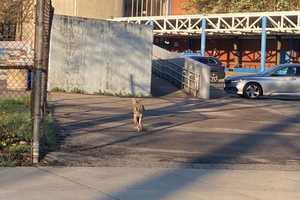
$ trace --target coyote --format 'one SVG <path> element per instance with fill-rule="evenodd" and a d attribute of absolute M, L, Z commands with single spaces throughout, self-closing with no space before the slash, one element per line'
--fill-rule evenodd
<path fill-rule="evenodd" d="M 139 132 L 143 130 L 143 124 L 142 119 L 143 121 L 144 113 L 145 109 L 143 103 L 142 105 L 141 100 L 132 99 L 133 111 L 133 120 L 134 126 L 138 131 Z"/>

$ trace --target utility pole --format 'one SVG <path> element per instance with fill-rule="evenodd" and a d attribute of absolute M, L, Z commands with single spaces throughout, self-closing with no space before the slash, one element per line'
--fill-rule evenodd
<path fill-rule="evenodd" d="M 36 5 L 36 15 L 35 38 L 35 46 L 34 75 L 34 83 L 32 100 L 33 102 L 33 133 L 32 156 L 32 160 L 35 165 L 39 162 L 39 144 L 41 125 L 41 94 L 42 82 L 43 56 L 43 38 L 44 30 L 43 26 L 44 18 L 44 9 L 45 1 L 43 0 L 37 0 Z"/>

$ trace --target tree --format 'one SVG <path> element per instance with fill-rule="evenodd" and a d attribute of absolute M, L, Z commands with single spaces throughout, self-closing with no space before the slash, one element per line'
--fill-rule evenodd
<path fill-rule="evenodd" d="M 22 23 L 27 22 L 33 19 L 34 10 L 34 0 L 1 0 L 0 5 L 0 23 Z"/>
<path fill-rule="evenodd" d="M 5 40 L 16 40 L 17 37 L 20 41 L 21 40 L 23 36 L 24 28 L 22 28 L 28 24 L 32 24 L 34 19 L 34 6 L 35 0 L 1 0 L 0 5 L 0 41 Z"/>
<path fill-rule="evenodd" d="M 197 12 L 198 13 L 217 13 L 240 12 L 249 12 L 270 11 L 281 11 L 296 10 L 300 10 L 300 0 L 214 0 L 216 1 L 208 0 L 191 0 L 184 5 L 184 9 L 193 13 Z"/>

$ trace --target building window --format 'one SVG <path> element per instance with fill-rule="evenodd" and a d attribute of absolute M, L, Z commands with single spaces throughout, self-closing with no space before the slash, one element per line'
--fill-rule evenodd
<path fill-rule="evenodd" d="M 168 13 L 169 4 L 169 0 L 125 0 L 125 4 L 124 6 L 125 12 L 124 12 L 126 17 L 131 17 L 150 16 L 158 16 L 167 15 Z"/>
<path fill-rule="evenodd" d="M 8 23 L 1 23 L 0 26 L 0 41 L 15 41 L 16 39 L 16 26 L 17 28 L 16 24 Z"/>

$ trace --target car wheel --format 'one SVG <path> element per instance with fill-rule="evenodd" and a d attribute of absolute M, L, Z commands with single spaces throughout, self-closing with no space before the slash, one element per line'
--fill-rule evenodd
<path fill-rule="evenodd" d="M 210 78 L 210 82 L 215 83 L 217 83 L 219 80 L 219 78 L 217 74 L 213 72 L 212 71 Z"/>
<path fill-rule="evenodd" d="M 255 83 L 249 83 L 245 86 L 243 94 L 246 98 L 252 99 L 256 99 L 261 96 L 263 92 L 261 86 L 259 84 Z"/>

